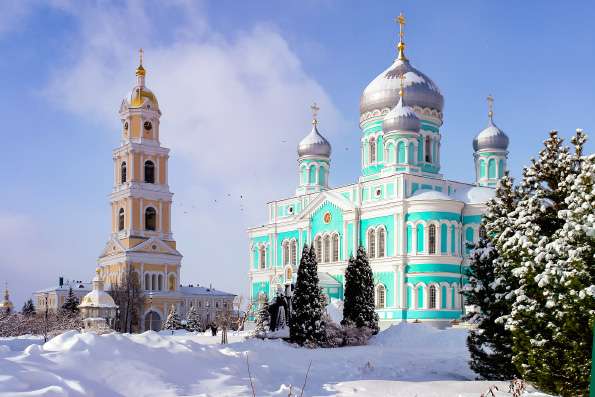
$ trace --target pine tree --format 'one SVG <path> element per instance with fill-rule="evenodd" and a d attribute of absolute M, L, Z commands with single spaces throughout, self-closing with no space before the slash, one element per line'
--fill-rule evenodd
<path fill-rule="evenodd" d="M 467 346 L 471 355 L 470 368 L 478 374 L 482 379 L 495 380 L 509 380 L 519 375 L 514 366 L 510 365 L 512 358 L 512 335 L 505 327 L 501 317 L 510 313 L 512 302 L 504 298 L 501 284 L 496 283 L 495 264 L 499 257 L 498 252 L 489 240 L 481 237 L 471 252 L 469 259 L 470 264 L 468 271 L 469 282 L 465 287 L 463 293 L 466 299 L 466 303 L 477 308 L 476 312 L 468 313 L 466 320 L 474 319 L 477 323 L 477 329 L 471 330 L 467 339 Z"/>
<path fill-rule="evenodd" d="M 33 316 L 37 313 L 36 312 L 32 299 L 29 299 L 29 300 L 25 302 L 22 308 L 21 313 L 25 316 Z"/>
<path fill-rule="evenodd" d="M 319 280 L 317 272 L 317 260 L 313 244 L 309 249 L 305 246 L 302 253 L 302 256 L 298 270 L 296 283 L 292 300 L 293 312 L 290 325 L 290 337 L 292 341 L 301 345 L 305 344 L 310 346 L 319 345 L 324 342 L 325 336 L 325 324 L 323 318 L 326 306 L 326 300 L 319 285 Z"/>
<path fill-rule="evenodd" d="M 269 329 L 270 323 L 270 318 L 268 298 L 266 295 L 264 295 L 260 304 L 259 310 L 258 310 L 256 318 L 256 327 L 254 332 L 254 336 L 261 338 L 265 338 Z"/>
<path fill-rule="evenodd" d="M 181 323 L 179 315 L 174 305 L 172 305 L 169 313 L 165 323 L 164 324 L 162 328 L 164 330 L 171 330 L 173 336 L 175 330 L 182 329 L 183 327 Z"/>
<path fill-rule="evenodd" d="M 186 323 L 186 329 L 191 332 L 200 332 L 202 328 L 201 325 L 200 315 L 197 312 L 194 306 L 192 306 L 189 311 L 187 316 Z"/>
<path fill-rule="evenodd" d="M 68 295 L 63 305 L 62 306 L 62 311 L 68 314 L 75 314 L 79 312 L 79 307 L 78 309 L 79 301 L 78 299 L 74 294 L 71 286 L 69 289 Z"/>
<path fill-rule="evenodd" d="M 354 326 L 358 328 L 365 327 L 369 328 L 375 335 L 379 330 L 378 322 L 379 320 L 378 315 L 375 310 L 373 273 L 369 263 L 365 249 L 360 246 L 357 251 L 356 259 L 351 255 L 345 274 L 345 288 L 342 325 L 347 326 Z"/>

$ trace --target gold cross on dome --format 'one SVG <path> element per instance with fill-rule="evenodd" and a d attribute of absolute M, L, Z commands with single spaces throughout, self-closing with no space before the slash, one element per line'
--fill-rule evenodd
<path fill-rule="evenodd" d="M 144 65 L 143 64 L 143 58 L 144 52 L 142 48 L 139 49 L 140 66 Z"/>
<path fill-rule="evenodd" d="M 488 104 L 488 115 L 490 118 L 490 120 L 493 116 L 493 105 L 494 99 L 492 95 L 488 95 L 487 99 L 486 97 Z"/>
<path fill-rule="evenodd" d="M 318 112 L 320 109 L 317 105 L 315 101 L 310 107 L 312 112 L 313 124 L 317 124 L 318 120 L 317 121 L 318 113 Z"/>
<path fill-rule="evenodd" d="M 400 28 L 399 36 L 402 42 L 404 36 L 404 32 L 405 18 L 402 12 L 401 12 L 399 16 L 395 18 L 396 23 L 398 23 Z"/>

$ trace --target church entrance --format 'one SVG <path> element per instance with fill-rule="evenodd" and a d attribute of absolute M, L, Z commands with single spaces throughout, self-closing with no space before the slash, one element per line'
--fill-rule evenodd
<path fill-rule="evenodd" d="M 156 331 L 160 331 L 161 329 L 161 319 L 160 315 L 156 312 L 154 311 L 150 311 L 145 315 L 144 326 L 145 331 L 150 330 Z"/>

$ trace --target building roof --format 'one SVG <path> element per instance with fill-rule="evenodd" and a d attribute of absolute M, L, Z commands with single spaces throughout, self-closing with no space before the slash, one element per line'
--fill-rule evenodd
<path fill-rule="evenodd" d="M 324 272 L 318 272 L 319 282 L 320 285 L 334 287 L 339 287 L 343 285 L 328 273 Z"/>
<path fill-rule="evenodd" d="M 68 291 L 72 287 L 74 293 L 78 291 L 83 292 L 87 292 L 92 290 L 92 283 L 88 282 L 82 282 L 66 281 L 62 286 L 58 286 L 46 288 L 41 290 L 35 291 L 35 293 L 43 293 L 63 291 Z"/>
<path fill-rule="evenodd" d="M 407 199 L 411 201 L 422 200 L 447 200 L 451 201 L 456 199 L 447 195 L 444 193 L 434 190 L 425 189 L 421 189 L 416 191 L 413 195 Z"/>
<path fill-rule="evenodd" d="M 183 295 L 209 296 L 216 297 L 235 297 L 236 295 L 234 294 L 210 288 L 199 286 L 181 286 L 179 290 Z"/>
<path fill-rule="evenodd" d="M 467 204 L 485 203 L 486 202 L 495 196 L 495 189 L 489 187 L 475 186 L 465 188 L 459 188 L 454 195 L 455 199 L 462 201 Z"/>

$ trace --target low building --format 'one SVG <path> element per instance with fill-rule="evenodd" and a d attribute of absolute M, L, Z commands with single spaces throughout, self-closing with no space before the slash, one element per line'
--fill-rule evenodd
<path fill-rule="evenodd" d="M 92 290 L 92 285 L 88 282 L 69 280 L 65 281 L 63 277 L 59 277 L 57 286 L 37 291 L 33 293 L 33 303 L 37 312 L 45 311 L 46 305 L 47 304 L 49 311 L 57 311 L 65 302 L 72 287 L 73 294 L 74 294 L 80 302 L 84 296 Z"/>
<path fill-rule="evenodd" d="M 179 287 L 182 295 L 182 299 L 180 303 L 180 315 L 182 319 L 186 318 L 190 308 L 194 307 L 200 317 L 202 326 L 205 326 L 214 321 L 219 313 L 233 310 L 233 302 L 236 295 L 214 289 L 210 287 L 192 286 L 192 285 Z"/>

